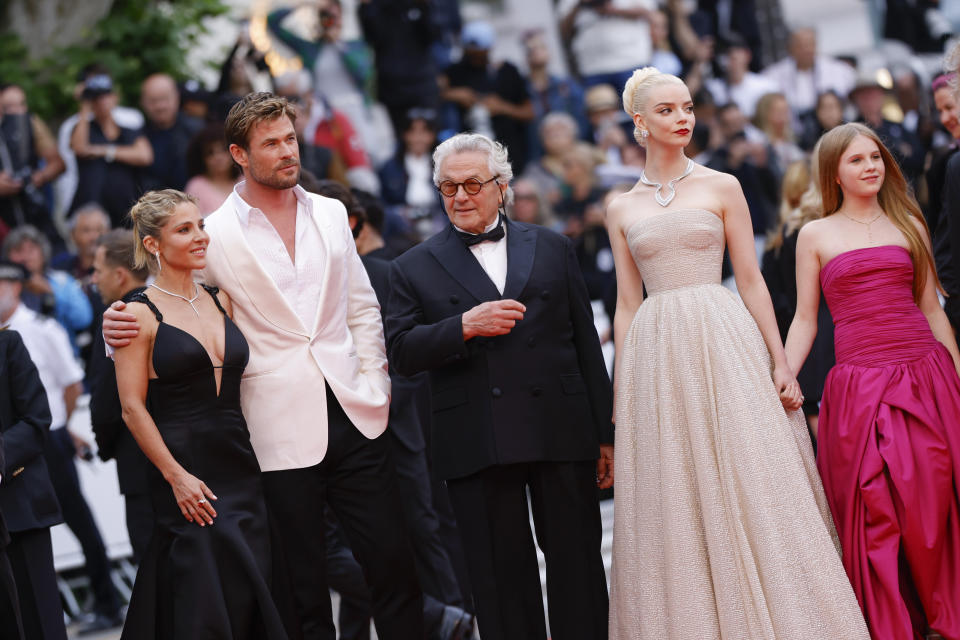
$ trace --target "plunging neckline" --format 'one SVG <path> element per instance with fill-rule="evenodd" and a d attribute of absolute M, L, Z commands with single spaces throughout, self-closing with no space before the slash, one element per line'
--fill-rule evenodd
<path fill-rule="evenodd" d="M 211 370 L 220 369 L 221 373 L 219 381 L 214 370 L 215 397 L 219 400 L 222 387 L 222 373 L 227 354 L 227 315 L 221 311 L 223 322 L 224 349 L 223 358 L 220 365 L 214 365 L 212 356 L 205 346 L 195 336 L 184 329 L 163 320 L 158 320 L 158 326 L 163 325 L 179 332 L 185 335 L 200 347 L 204 354 Z M 150 358 L 156 373 L 156 363 L 154 362 L 156 351 L 156 340 L 154 340 L 154 348 Z M 159 376 L 156 378 L 151 378 L 151 380 L 158 380 Z"/>

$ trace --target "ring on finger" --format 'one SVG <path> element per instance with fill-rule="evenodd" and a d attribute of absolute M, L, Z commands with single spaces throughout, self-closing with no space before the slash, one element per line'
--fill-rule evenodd
<path fill-rule="evenodd" d="M 204 504 L 208 501 L 204 498 L 198 499 L 197 504 L 200 505 Z"/>

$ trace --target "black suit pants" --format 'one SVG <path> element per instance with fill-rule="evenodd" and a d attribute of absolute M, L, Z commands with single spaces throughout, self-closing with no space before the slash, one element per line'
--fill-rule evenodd
<path fill-rule="evenodd" d="M 7 551 L 16 584 L 24 635 L 27 640 L 67 640 L 62 608 L 54 568 L 52 546 L 49 527 L 10 533 L 11 541 Z M 7 624 L 1 618 L 0 624 Z"/>
<path fill-rule="evenodd" d="M 121 606 L 120 598 L 112 582 L 109 561 L 103 541 L 92 513 L 81 490 L 78 473 L 74 462 L 76 450 L 66 427 L 50 430 L 44 452 L 51 479 L 65 522 L 80 543 L 84 555 L 86 572 L 89 577 L 94 598 L 94 612 L 111 617 L 119 613 Z"/>
<path fill-rule="evenodd" d="M 16 586 L 11 567 L 2 539 L 0 541 L 0 640 L 24 640 L 24 635 Z M 0 523 L 0 538 L 6 536 Z"/>
<path fill-rule="evenodd" d="M 546 636 L 538 562 L 529 523 L 528 492 L 538 544 L 545 556 L 547 571 L 547 596 L 552 640 L 603 640 L 607 638 L 608 598 L 600 548 L 602 532 L 594 462 L 534 462 L 490 467 L 467 477 L 446 481 L 466 554 L 480 634 L 483 640 L 543 640 Z"/>
<path fill-rule="evenodd" d="M 432 633 L 440 627 L 446 604 L 463 608 L 463 602 L 451 562 L 439 534 L 440 525 L 433 506 L 427 461 L 424 450 L 412 451 L 389 431 L 392 445 L 391 456 L 395 468 L 397 485 L 405 522 L 412 544 L 417 572 L 424 595 L 424 617 L 426 629 Z M 331 587 L 341 594 L 340 621 L 341 640 L 363 640 L 369 637 L 369 596 L 362 576 L 335 520 L 328 523 L 328 563 Z M 358 586 L 356 577 L 360 578 Z"/>
<path fill-rule="evenodd" d="M 276 522 L 286 570 L 289 575 L 304 640 L 334 640 L 335 634 L 328 588 L 325 541 L 324 502 L 329 505 L 339 520 L 371 590 L 373 613 L 378 635 L 381 640 L 423 640 L 423 600 L 417 579 L 410 545 L 404 530 L 402 513 L 389 457 L 389 441 L 386 435 L 370 441 L 355 428 L 328 387 L 328 448 L 324 460 L 311 468 L 264 472 L 263 479 L 267 504 Z"/>

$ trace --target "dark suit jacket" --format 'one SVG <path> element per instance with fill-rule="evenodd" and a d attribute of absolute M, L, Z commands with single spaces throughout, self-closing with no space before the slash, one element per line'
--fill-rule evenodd
<path fill-rule="evenodd" d="M 386 323 L 388 353 L 396 369 L 403 374 L 430 371 L 432 394 L 432 459 L 437 476 L 446 479 L 466 476 L 492 465 L 537 461 L 567 461 L 596 459 L 599 454 L 598 443 L 613 443 L 612 394 L 586 289 L 570 240 L 543 227 L 507 221 L 508 272 L 502 296 L 451 226 L 391 262 L 391 294 Z M 500 299 L 515 299 L 527 306 L 525 316 L 508 334 L 490 338 L 478 337 L 465 342 L 462 335 L 462 314 L 482 302 Z"/>
<path fill-rule="evenodd" d="M 118 393 L 113 360 L 105 355 L 102 331 L 94 333 L 94 341 L 89 366 L 88 376 L 91 396 L 90 403 L 91 420 L 100 456 L 103 460 L 116 459 L 119 489 L 123 495 L 142 495 L 148 493 L 148 470 L 151 464 L 141 450 L 122 419 L 122 409 Z M 143 290 L 139 288 L 129 293 Z"/>
<path fill-rule="evenodd" d="M 0 484 L 0 510 L 10 531 L 16 532 L 51 526 L 62 521 L 59 504 L 55 495 L 43 453 L 45 440 L 50 427 L 51 419 L 48 402 L 37 371 L 18 333 L 11 330 L 0 331 L 0 428 L 5 464 L 3 468 L 3 480 Z"/>
<path fill-rule="evenodd" d="M 388 424 L 389 432 L 407 449 L 413 452 L 423 451 L 425 447 L 423 420 L 429 420 L 428 409 L 430 400 L 429 393 L 429 382 L 425 373 L 409 377 L 398 374 L 391 363 L 389 370 L 392 388 Z M 361 258 L 381 307 L 381 315 L 384 316 L 389 297 L 389 277 L 390 265 L 389 261 L 370 255 L 365 255 Z"/>
<path fill-rule="evenodd" d="M 933 244 L 938 275 L 947 295 L 945 310 L 954 328 L 960 328 L 960 153 L 956 153 L 951 156 L 946 165 L 942 196 L 942 206 L 936 231 L 930 230 L 934 235 Z"/>

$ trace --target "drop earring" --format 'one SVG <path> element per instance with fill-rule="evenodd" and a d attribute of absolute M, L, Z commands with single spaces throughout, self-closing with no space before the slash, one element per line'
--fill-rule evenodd
<path fill-rule="evenodd" d="M 647 130 L 641 130 L 640 134 L 641 138 L 641 144 L 645 144 L 647 140 L 649 134 Z"/>
<path fill-rule="evenodd" d="M 162 272 L 162 265 L 160 261 L 160 256 L 159 251 L 155 251 L 155 255 L 158 266 L 158 274 Z"/>

